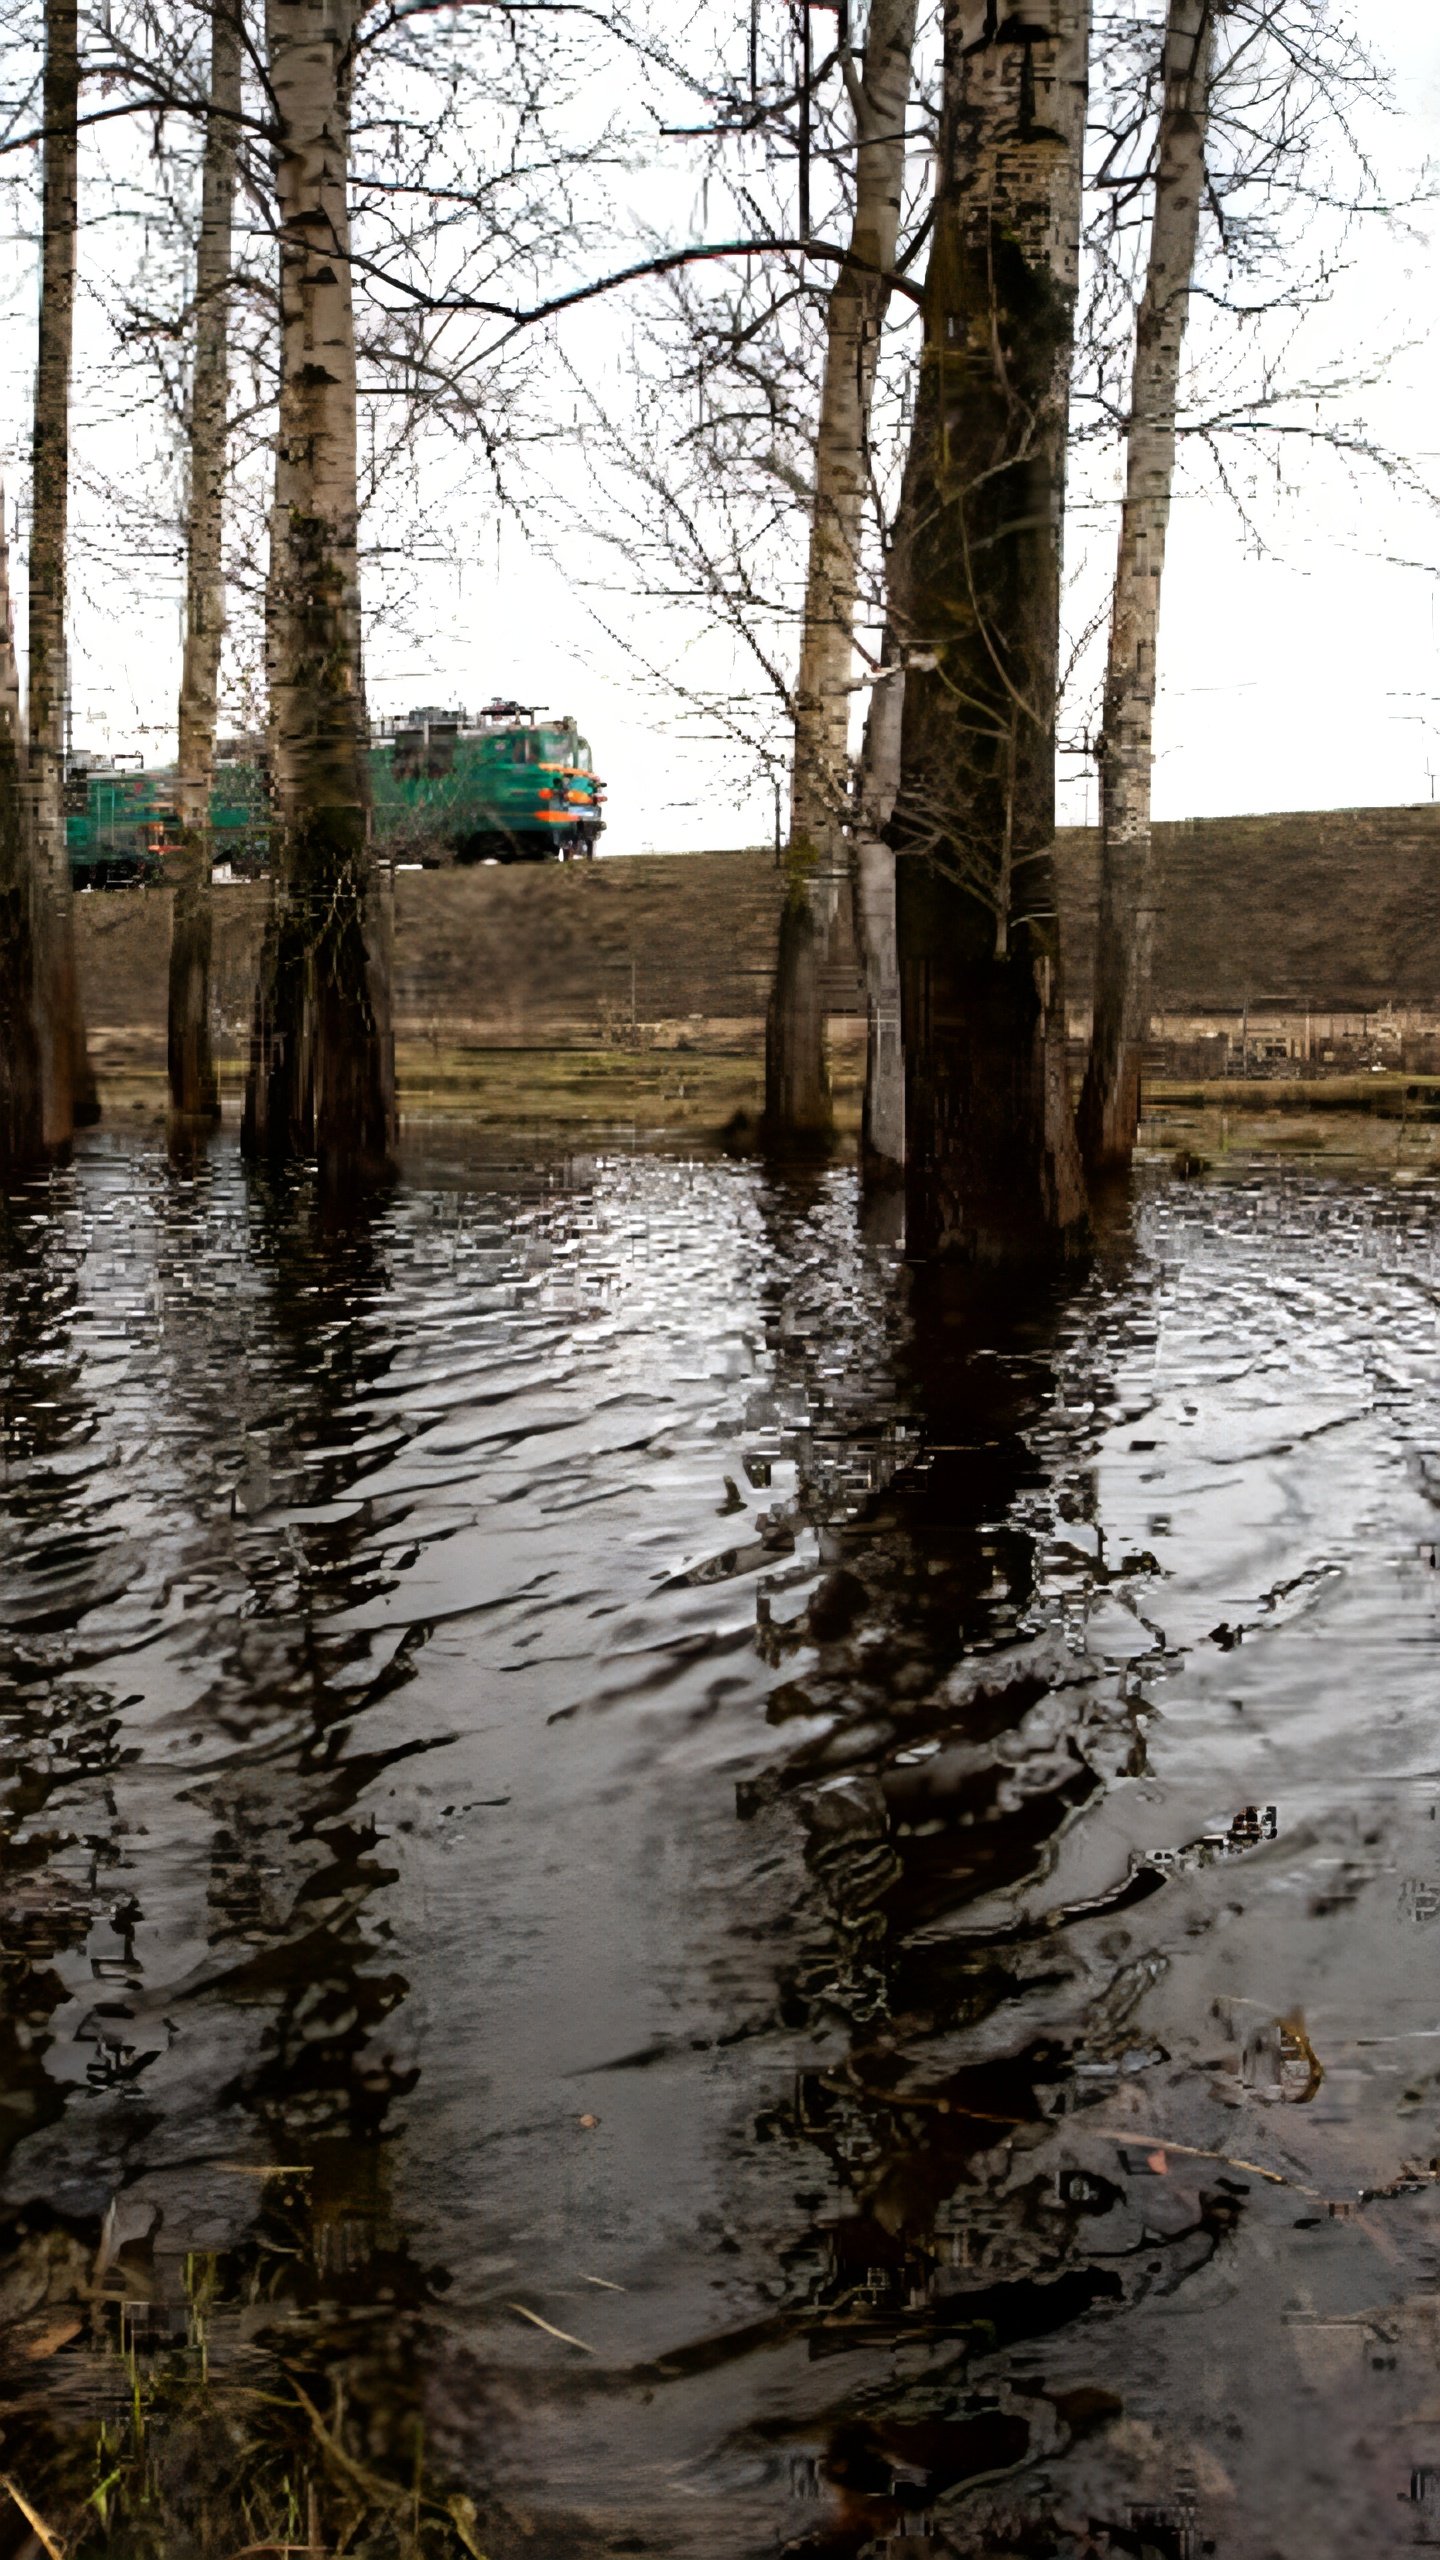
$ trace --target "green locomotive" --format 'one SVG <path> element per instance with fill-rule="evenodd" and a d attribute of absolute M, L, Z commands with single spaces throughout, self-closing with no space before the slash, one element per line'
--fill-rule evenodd
<path fill-rule="evenodd" d="M 545 719 L 515 703 L 495 701 L 478 715 L 426 707 L 377 727 L 370 750 L 376 844 L 382 856 L 432 867 L 441 863 L 591 858 L 603 826 L 603 793 L 587 743 L 572 718 Z M 67 839 L 72 877 L 77 887 L 103 887 L 160 880 L 179 835 L 174 769 L 123 771 L 75 756 L 66 784 Z M 236 741 L 218 756 L 212 802 L 213 859 L 233 876 L 257 876 L 268 860 L 269 812 L 263 757 L 255 747 Z"/>
<path fill-rule="evenodd" d="M 570 716 L 544 721 L 517 703 L 496 700 L 473 719 L 461 711 L 424 707 L 403 720 L 381 723 L 371 755 L 376 841 L 397 859 L 440 860 L 448 852 L 461 862 L 592 858 L 602 826 L 603 787 L 595 776 L 590 748 Z"/>
<path fill-rule="evenodd" d="M 160 876 L 164 846 L 174 828 L 174 804 L 164 776 L 95 763 L 85 757 L 72 757 L 65 776 L 64 799 L 67 845 L 72 882 L 78 888 L 128 885 Z"/>

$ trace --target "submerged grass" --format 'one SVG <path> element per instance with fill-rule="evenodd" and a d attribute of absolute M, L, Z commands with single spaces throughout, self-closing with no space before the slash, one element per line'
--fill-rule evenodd
<path fill-rule="evenodd" d="M 401 1116 L 412 1127 L 446 1122 L 522 1132 L 604 1134 L 692 1144 L 753 1144 L 763 1107 L 764 1059 L 753 1025 L 626 1024 L 587 1045 L 487 1046 L 456 1040 L 407 1038 L 396 1044 Z M 1206 1081 L 1158 1077 L 1147 1082 L 1141 1152 L 1195 1155 L 1211 1163 L 1239 1154 L 1327 1157 L 1374 1165 L 1399 1162 L 1423 1170 L 1440 1151 L 1440 1078 L 1387 1071 L 1300 1078 L 1276 1077 Z M 165 1121 L 168 1100 L 160 1059 L 125 1042 L 108 1050 L 100 1034 L 102 1098 L 112 1126 Z M 830 1061 L 839 1154 L 853 1154 L 861 1126 L 864 1041 L 852 1036 L 832 1040 Z M 227 1118 L 238 1118 L 245 1071 L 241 1057 L 220 1060 L 219 1073 Z"/>
<path fill-rule="evenodd" d="M 1190 1160 L 1188 1169 L 1200 1172 L 1258 1156 L 1323 1160 L 1358 1165 L 1403 1179 L 1419 1179 L 1440 1169 L 1440 1126 L 1425 1117 L 1317 1103 L 1314 1085 L 1305 1088 L 1310 1099 L 1303 1112 L 1296 1104 L 1262 1108 L 1252 1100 L 1239 1108 L 1212 1100 L 1199 1105 L 1157 1091 L 1149 1095 L 1140 1140 L 1143 1152 Z"/>
<path fill-rule="evenodd" d="M 402 1041 L 396 1051 L 402 1116 L 411 1123 L 457 1120 L 490 1128 L 634 1132 L 643 1135 L 680 1134 L 707 1142 L 739 1121 L 758 1122 L 763 1102 L 763 1059 L 754 1050 L 634 1046 L 491 1048 Z M 165 1083 L 159 1068 L 127 1058 L 102 1077 L 103 1104 L 116 1121 L 163 1120 L 168 1106 Z M 859 1131 L 864 1056 L 843 1049 L 831 1070 L 841 1144 L 853 1143 Z M 238 1116 L 244 1076 L 239 1066 L 221 1064 L 220 1081 L 227 1117 Z"/>
<path fill-rule="evenodd" d="M 61 2266 L 73 2316 L 63 2323 L 47 2300 L 48 2333 L 20 2335 L 5 2357 L 0 2408 L 0 2490 L 49 2560 L 259 2560 L 259 2555 L 350 2555 L 367 2560 L 491 2560 L 493 2543 L 468 2492 L 439 2478 L 426 2446 L 413 2315 L 297 2299 L 295 2240 L 270 2223 L 235 2251 L 192 2253 L 184 2262 L 183 2299 L 168 2308 L 129 2293 L 138 2272 L 106 2269 L 103 2237 L 84 2268 L 72 2243 L 57 2253 L 53 2233 L 27 2235 L 9 2254 L 10 2277 L 28 2253 L 50 2291 Z"/>
<path fill-rule="evenodd" d="M 1370 1071 L 1296 1078 L 1276 1077 L 1203 1080 L 1159 1077 L 1146 1082 L 1146 1101 L 1151 1111 L 1177 1106 L 1202 1107 L 1259 1115 L 1290 1111 L 1312 1113 L 1359 1112 L 1403 1119 L 1440 1117 L 1440 1077 L 1392 1070 Z"/>

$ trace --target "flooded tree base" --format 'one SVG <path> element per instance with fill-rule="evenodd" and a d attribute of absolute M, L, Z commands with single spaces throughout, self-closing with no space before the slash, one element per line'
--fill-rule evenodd
<path fill-rule="evenodd" d="M 1362 2558 L 1440 2535 L 1440 2415 L 1434 2404 L 1437 2067 L 1427 1934 L 1440 1926 L 1432 1675 L 1437 1590 L 1436 1167 L 1429 1130 L 1364 1119 L 1349 1162 L 1221 1150 L 1217 1123 L 1175 1118 L 1083 1276 L 932 1306 L 858 1210 L 856 1175 L 437 1124 L 409 1145 L 397 1191 L 339 1219 L 300 1181 L 246 1174 L 230 1134 L 173 1161 L 153 1134 L 98 1134 L 0 1210 L 0 1598 L 0 2549 L 172 2559 L 251 2552 L 875 2560 L 913 2539 L 963 2560 Z"/>

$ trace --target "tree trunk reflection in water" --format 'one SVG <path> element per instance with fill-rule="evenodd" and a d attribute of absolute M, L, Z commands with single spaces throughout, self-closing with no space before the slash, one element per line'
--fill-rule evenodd
<path fill-rule="evenodd" d="M 1043 1594 L 1044 1518 L 1056 1494 L 1043 1446 L 1062 1342 L 1076 1350 L 1064 1296 L 1038 1296 L 1028 1310 L 953 1293 L 917 1308 L 901 1397 L 920 1442 L 868 1504 L 829 1532 L 830 1569 L 802 1618 L 783 1635 L 768 1631 L 790 1714 L 821 1731 L 766 1776 L 747 1813 L 778 1794 L 803 1824 L 814 1898 L 803 1940 L 779 1980 L 784 2012 L 843 2042 L 771 2119 L 772 2136 L 822 2155 L 835 2203 L 819 2232 L 823 2272 L 791 2327 L 833 2365 L 817 2482 L 832 2520 L 790 2549 L 839 2556 L 867 2552 L 944 2502 L 940 2549 L 988 2554 L 1011 2547 L 993 2502 L 962 2524 L 955 2503 L 968 2484 L 1057 2459 L 1122 2404 L 1112 2391 L 1068 2391 L 1023 2371 L 1026 2346 L 1198 2275 L 1211 2261 L 1240 2206 L 1209 2195 L 1161 2241 L 1125 2212 L 1096 2230 L 1096 2199 L 1120 2200 L 1112 2178 L 1056 2177 L 1071 2115 L 1090 2094 L 1078 2066 L 1117 2069 L 1139 1993 L 1077 2045 L 1072 2024 L 1098 1978 L 1124 1984 L 1138 1914 L 1160 1879 L 1123 1875 L 1089 1900 L 1027 1919 L 1021 1896 L 1043 1890 L 1060 1839 L 1114 1768 L 1143 1769 L 1142 1731 L 1099 1669 L 1066 1649 Z M 904 2385 L 882 2380 L 885 2359 L 904 2347 Z M 1086 1398 L 1104 1400 L 1105 1380 L 1087 1376 Z"/>
<path fill-rule="evenodd" d="M 857 2560 L 926 2514 L 939 2549 L 989 2555 L 1010 2548 L 991 2509 L 970 2529 L 953 2512 L 965 2485 L 1059 2457 L 1122 2405 L 1113 2392 L 1071 2390 L 1013 2371 L 1028 2344 L 1187 2281 L 1210 2263 L 1240 2206 L 1209 2195 L 1160 2242 L 1126 2212 L 1096 2232 L 1096 2198 L 1120 2199 L 1112 2177 L 1057 2176 L 1071 2117 L 1092 2094 L 1084 2070 L 1118 2070 L 1149 1975 L 1130 1953 L 1138 1915 L 1161 1879 L 1121 1873 L 1096 1895 L 1027 1919 L 1022 1896 L 1043 1892 L 1059 1840 L 1116 1769 L 1144 1770 L 1143 1729 L 1100 1665 L 1065 1645 L 1045 1583 L 1057 1507 L 1085 1511 L 1084 1470 L 1066 1484 L 1066 1433 L 1053 1425 L 1061 1361 L 1067 1396 L 1089 1411 L 1111 1392 L 1080 1351 L 1071 1286 L 1000 1297 L 953 1278 L 917 1294 L 908 1335 L 895 1343 L 891 1436 L 829 1376 L 827 1334 L 787 1289 L 772 1339 L 788 1404 L 828 1404 L 831 1428 L 803 1471 L 796 1507 L 820 1523 L 828 1569 L 801 1617 L 780 1622 L 762 1605 L 760 1645 L 780 1679 L 770 1709 L 806 1737 L 739 1794 L 742 1819 L 765 1822 L 783 1808 L 802 1825 L 812 1895 L 777 1975 L 777 2007 L 831 2053 L 762 2119 L 767 2138 L 822 2158 L 831 2201 L 802 2254 L 816 2265 L 806 2300 L 735 2341 L 738 2352 L 805 2346 L 831 2375 L 802 2422 L 759 2426 L 759 2441 L 803 2449 L 830 2520 L 786 2551 Z M 877 1491 L 858 1506 L 844 1499 L 846 1423 L 872 1451 Z M 777 1265 L 794 1273 L 801 1201 L 777 1196 Z M 903 2349 L 904 2382 L 885 2378 Z M 696 2353 L 714 2369 L 715 2339 Z"/>
<path fill-rule="evenodd" d="M 0 2124 L 3 2134 L 5 2470 L 78 2560 L 291 2543 L 574 2560 L 637 2545 L 673 2560 L 872 2554 L 886 2535 L 969 2560 L 1289 2553 L 1371 2560 L 1375 2518 L 1428 2496 L 1433 2077 L 1422 1929 L 1440 1910 L 1431 1804 L 1435 1192 L 1296 1168 L 1180 1186 L 1152 1176 L 1084 1279 L 946 1298 L 854 1233 L 854 1177 L 639 1157 L 473 1165 L 450 1135 L 376 1215 L 320 1218 L 313 1187 L 248 1186 L 224 1144 L 188 1180 L 150 1149 L 105 1143 L 4 1212 L 0 1515 Z"/>
<path fill-rule="evenodd" d="M 109 1734 L 85 1683 L 56 1688 L 51 1628 L 56 1576 L 36 1589 L 31 1561 L 55 1552 L 83 1574 L 95 1525 L 76 1511 L 68 1461 L 91 1424 L 72 1327 L 82 1254 L 60 1228 L 50 1186 L 36 1183 L 30 1191 L 0 1192 L 0 1442 L 4 1451 L 4 1482 L 23 1486 L 23 1499 L 0 1542 L 0 1701 L 4 1705 L 5 1761 L 22 1781 L 0 1808 L 0 1936 L 11 1962 L 0 1980 L 0 2178 L 17 2144 L 59 2118 L 65 2102 L 62 2080 L 52 2072 L 55 2018 L 68 1993 L 54 1961 L 62 1950 L 83 1943 L 91 1916 L 87 1899 L 70 1878 L 56 1890 L 48 1882 L 73 1835 L 67 1798 L 72 1764 L 87 1750 L 102 1765 Z"/>
<path fill-rule="evenodd" d="M 385 2560 L 462 2560 L 479 2525 L 471 2498 L 431 2476 L 422 2401 L 424 2336 L 449 2274 L 418 2262 L 390 2194 L 400 2138 L 391 2110 L 417 2078 L 399 2052 L 409 1986 L 387 1945 L 386 1890 L 396 1879 L 357 1800 L 383 1777 L 387 1753 L 348 1749 L 354 1719 L 411 1677 L 414 1653 L 344 1629 L 386 1580 L 363 1503 L 348 1505 L 347 1415 L 358 1394 L 377 1392 L 394 1349 L 383 1326 L 384 1266 L 369 1219 L 320 1216 L 305 1190 L 257 1190 L 248 1232 L 269 1320 L 268 1376 L 238 1483 L 227 1487 L 214 1429 L 218 1324 L 229 1331 L 241 1399 L 253 1392 L 254 1301 L 244 1292 L 195 1316 L 195 1248 L 210 1216 L 205 1159 L 150 1201 L 162 1287 L 156 1369 L 172 1446 L 171 1500 L 207 1545 L 211 1586 L 229 1591 L 230 1641 L 217 1649 L 213 1621 L 174 1657 L 193 1680 L 191 1816 L 204 1830 L 190 1952 L 154 1938 L 113 1785 L 124 1767 L 114 1692 L 87 1676 L 82 1622 L 110 1581 L 115 1533 L 100 1511 L 84 1537 L 74 1516 L 73 1455 L 96 1431 L 69 1341 L 75 1270 L 56 1248 L 56 1199 L 5 1211 L 1 1401 L 10 1460 L 25 1460 L 30 1537 L 11 1551 L 8 1754 L 48 1768 L 52 1805 L 31 1781 L 6 1810 L 0 1918 L 8 1959 L 0 2022 L 0 2171 L 19 2207 L 0 2217 L 7 2295 L 6 2458 L 35 2508 L 72 2556 L 293 2547 L 366 2550 Z M 53 2017 L 68 1991 L 56 1959 L 88 1944 L 101 1981 L 82 2035 L 93 2057 L 80 2126 Z M 139 2100 L 182 2058 L 188 2121 L 227 2127 L 228 2160 L 151 2147 L 156 2118 Z M 26 1609 L 35 1569 L 64 1541 L 67 1608 Z M 288 1494 L 317 1506 L 317 1525 L 278 1539 L 264 1515 Z M 52 2397 L 56 2342 L 84 2365 L 84 2393 Z"/>

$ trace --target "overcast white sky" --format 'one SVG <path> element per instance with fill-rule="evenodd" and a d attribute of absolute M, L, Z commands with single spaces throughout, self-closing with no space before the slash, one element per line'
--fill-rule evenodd
<path fill-rule="evenodd" d="M 1393 498 L 1377 477 L 1361 475 L 1352 493 L 1332 465 L 1318 467 L 1302 454 L 1290 458 L 1293 488 L 1261 500 L 1270 556 L 1261 556 L 1218 495 L 1183 494 L 1176 510 L 1165 592 L 1156 779 L 1156 813 L 1164 817 L 1409 802 L 1440 792 L 1440 659 L 1435 570 L 1440 567 L 1440 523 L 1425 506 Z M 1380 436 L 1440 491 L 1440 341 L 1435 333 L 1436 251 L 1424 237 L 1407 243 L 1374 230 L 1355 247 L 1356 264 L 1330 311 L 1311 324 L 1312 354 L 1342 367 L 1357 350 L 1417 343 L 1397 361 L 1382 391 L 1339 405 L 1342 416 L 1362 408 Z M 1440 154 L 1440 10 L 1433 0 L 1372 0 L 1359 15 L 1368 40 L 1394 67 L 1400 113 L 1379 144 L 1396 176 Z"/>
<path fill-rule="evenodd" d="M 1155 799 L 1159 817 L 1408 802 L 1440 795 L 1440 684 L 1437 618 L 1440 518 L 1364 473 L 1356 482 L 1300 446 L 1285 455 L 1285 487 L 1261 475 L 1251 502 L 1258 543 L 1205 470 L 1187 466 L 1175 513 L 1164 607 Z M 424 639 L 377 631 L 367 669 L 373 708 L 393 712 L 420 700 L 477 703 L 500 691 L 578 715 L 610 790 L 609 852 L 732 844 L 768 837 L 773 823 L 770 785 L 756 776 L 748 790 L 732 759 L 679 734 L 674 703 L 655 692 L 605 631 L 588 599 L 584 461 L 565 466 L 577 540 L 563 570 L 472 506 L 457 510 L 454 550 L 425 569 Z M 1435 262 L 1423 238 L 1406 243 L 1372 228 L 1329 308 L 1310 323 L 1302 358 L 1313 374 L 1414 339 L 1381 389 L 1342 404 L 1440 486 L 1440 360 Z M 72 626 L 76 738 L 104 749 L 135 747 L 157 762 L 172 751 L 179 629 L 179 569 L 157 560 L 147 612 L 120 609 L 114 582 L 76 569 Z M 1361 14 L 1368 42 L 1395 65 L 1402 111 L 1377 142 L 1397 183 L 1440 150 L 1440 8 L 1435 0 L 1372 0 Z M 16 296 L 5 325 L 16 356 L 4 409 L 12 490 L 23 442 L 28 297 Z M 1074 527 L 1071 562 L 1086 560 L 1069 609 L 1083 622 L 1109 559 L 1110 540 Z M 595 311 L 572 324 L 566 348 L 599 369 L 613 351 L 617 322 Z M 1062 787 L 1062 817 L 1093 811 L 1093 784 L 1076 761 Z M 604 621 L 625 623 L 626 607 L 597 595 Z M 646 613 L 629 609 L 643 640 Z"/>

